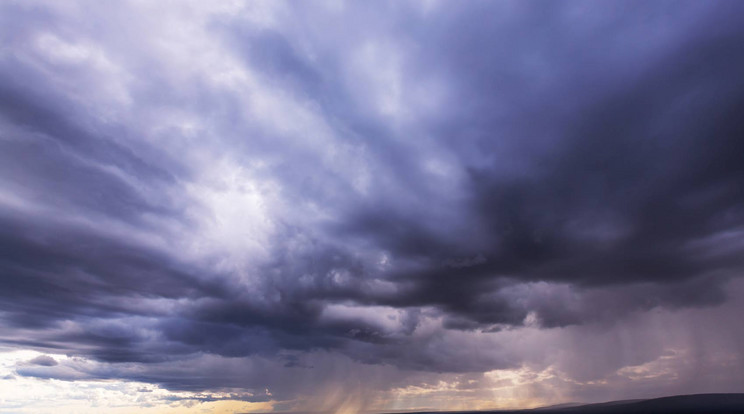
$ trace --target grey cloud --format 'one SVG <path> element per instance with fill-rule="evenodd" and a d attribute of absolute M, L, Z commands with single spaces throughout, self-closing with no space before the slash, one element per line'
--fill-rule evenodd
<path fill-rule="evenodd" d="M 744 168 L 741 113 L 744 32 L 738 23 L 744 10 L 734 1 L 703 5 L 688 2 L 560 3 L 433 3 L 430 10 L 412 3 L 346 4 L 341 12 L 303 4 L 296 11 L 283 8 L 259 24 L 249 12 L 201 16 L 198 7 L 157 11 L 200 34 L 186 42 L 144 17 L 152 12 L 123 4 L 115 12 L 96 6 L 89 12 L 108 23 L 109 30 L 70 10 L 3 4 L 1 36 L 7 46 L 0 57 L 0 319 L 7 330 L 0 340 L 16 346 L 67 351 L 107 363 L 146 364 L 147 375 L 115 370 L 109 375 L 159 383 L 174 388 L 241 387 L 245 376 L 221 380 L 215 371 L 195 379 L 169 365 L 206 354 L 227 358 L 271 358 L 270 369 L 297 372 L 315 365 L 301 356 L 313 352 L 337 353 L 385 372 L 392 364 L 410 372 L 468 373 L 517 368 L 534 361 L 505 345 L 480 353 L 465 345 L 473 335 L 508 336 L 519 330 L 608 329 L 641 312 L 712 307 L 731 302 L 724 288 L 742 273 L 740 234 L 744 225 Z M 228 197 L 223 174 L 257 188 L 256 209 Z M 45 35 L 59 38 L 53 51 L 38 49 Z M 54 63 L 54 52 L 85 63 Z M 106 88 L 121 80 L 122 98 Z M 335 305 L 345 317 L 328 316 Z M 117 29 L 134 40 L 119 39 Z"/>
<path fill-rule="evenodd" d="M 28 361 L 29 364 L 34 365 L 50 367 L 53 366 L 58 365 L 58 363 L 53 357 L 46 355 L 42 355 Z"/>

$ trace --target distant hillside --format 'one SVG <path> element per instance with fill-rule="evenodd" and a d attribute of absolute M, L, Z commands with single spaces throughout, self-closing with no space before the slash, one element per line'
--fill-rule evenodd
<path fill-rule="evenodd" d="M 738 393 L 736 394 L 703 394 L 675 396 L 643 400 L 634 400 L 616 401 L 596 404 L 576 405 L 571 404 L 570 406 L 561 405 L 528 410 L 487 411 L 459 412 L 457 414 L 527 414 L 531 413 L 568 414 L 733 414 L 744 413 L 744 394 Z M 430 414 L 421 412 L 416 414 Z"/>
<path fill-rule="evenodd" d="M 697 394 L 659 398 L 639 401 L 619 402 L 614 402 L 598 404 L 593 404 L 567 408 L 558 408 L 546 412 L 566 414 L 653 414 L 703 414 L 744 413 L 744 394 Z"/>

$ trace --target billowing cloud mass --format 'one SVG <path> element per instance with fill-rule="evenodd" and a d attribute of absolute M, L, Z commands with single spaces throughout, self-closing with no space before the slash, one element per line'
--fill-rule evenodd
<path fill-rule="evenodd" d="M 526 407 L 555 402 L 637 398 L 696 392 L 744 392 L 744 333 L 739 316 L 744 310 L 744 20 L 744 3 L 736 1 L 508 2 L 95 2 L 12 1 L 0 3 L 0 370 L 0 412 L 118 409 L 261 411 Z"/>

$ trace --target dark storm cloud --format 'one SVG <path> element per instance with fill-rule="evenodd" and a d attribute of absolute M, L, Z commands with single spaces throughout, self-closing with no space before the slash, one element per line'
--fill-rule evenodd
<path fill-rule="evenodd" d="M 466 170 L 467 203 L 462 213 L 476 222 L 471 228 L 476 242 L 447 244 L 460 235 L 445 222 L 431 222 L 426 210 L 407 211 L 395 205 L 390 212 L 384 202 L 343 222 L 346 231 L 371 239 L 394 257 L 416 257 L 428 262 L 420 272 L 403 271 L 399 277 L 416 285 L 405 296 L 390 303 L 443 306 L 478 322 L 519 323 L 526 312 L 512 312 L 510 300 L 478 306 L 478 297 L 500 278 L 522 281 L 551 281 L 591 287 L 641 282 L 671 284 L 716 273 L 738 272 L 742 263 L 733 257 L 721 258 L 695 249 L 695 241 L 742 225 L 742 199 L 743 161 L 741 110 L 743 56 L 739 50 L 742 35 L 733 18 L 713 12 L 696 21 L 687 21 L 682 11 L 641 7 L 637 14 L 614 18 L 600 16 L 595 31 L 577 33 L 565 10 L 516 10 L 516 16 L 503 26 L 479 22 L 492 14 L 474 8 L 461 11 L 456 20 L 470 22 L 453 35 L 425 32 L 427 38 L 443 37 L 444 48 L 456 56 L 441 54 L 441 42 L 427 64 L 452 70 L 465 85 L 455 95 L 469 113 L 445 114 L 443 129 L 453 136 L 441 136 Z M 666 46 L 654 55 L 634 45 L 632 36 L 655 36 L 645 19 L 656 21 L 678 20 L 688 30 L 661 41 Z M 698 282 L 692 291 L 660 299 L 657 304 L 668 302 L 708 303 L 723 300 L 715 284 L 700 291 Z M 521 54 L 534 54 L 552 79 L 546 87 L 530 86 L 536 74 L 520 61 Z M 461 260 L 482 255 L 483 263 L 461 268 L 436 265 L 448 252 Z M 453 230 L 450 240 L 432 229 L 438 227 Z M 415 192 L 426 184 L 415 182 L 409 190 Z M 473 146 L 480 156 L 462 150 Z M 623 44 L 622 34 L 629 34 L 628 44 Z M 616 34 L 603 26 L 619 27 Z"/>
<path fill-rule="evenodd" d="M 157 371 L 158 365 L 204 353 L 233 358 L 258 356 L 277 359 L 282 367 L 301 369 L 296 353 L 321 350 L 341 353 L 363 363 L 437 372 L 471 372 L 520 366 L 523 356 L 492 346 L 493 353 L 471 352 L 462 336 L 470 332 L 497 333 L 525 325 L 549 328 L 596 323 L 612 324 L 635 311 L 709 306 L 725 303 L 724 284 L 741 273 L 744 226 L 744 97 L 741 6 L 734 2 L 692 3 L 485 3 L 349 4 L 340 12 L 303 4 L 261 25 L 240 14 L 206 18 L 204 37 L 186 42 L 142 16 L 143 11 L 122 6 L 119 15 L 94 7 L 90 10 L 117 30 L 90 24 L 73 10 L 2 5 L 4 50 L 0 62 L 0 317 L 8 331 L 1 339 L 8 344 L 64 350 L 105 362 L 140 362 L 155 367 L 146 375 L 125 371 L 111 374 L 190 390 L 239 386 L 244 377 L 220 381 L 217 374 L 197 378 Z M 245 199 L 220 198 L 231 189 L 222 176 L 244 174 L 254 180 L 265 216 L 255 218 Z M 422 332 L 423 321 L 434 320 L 444 329 Z M 113 35 L 118 30 L 133 37 L 138 47 Z"/>

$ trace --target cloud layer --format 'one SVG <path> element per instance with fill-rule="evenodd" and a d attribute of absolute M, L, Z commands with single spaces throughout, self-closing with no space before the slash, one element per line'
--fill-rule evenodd
<path fill-rule="evenodd" d="M 21 363 L 11 376 L 81 380 L 115 379 L 155 384 L 174 391 L 233 392 L 237 399 L 276 402 L 276 409 L 311 407 L 326 410 L 345 405 L 367 405 L 372 391 L 397 392 L 382 408 L 432 406 L 411 396 L 447 392 L 484 399 L 504 377 L 536 400 L 636 396 L 640 388 L 669 392 L 715 391 L 741 381 L 743 335 L 728 314 L 739 310 L 744 243 L 744 77 L 742 5 L 734 1 L 590 3 L 477 2 L 465 4 L 433 1 L 417 3 L 220 3 L 7 3 L 0 5 L 0 317 L 4 346 L 78 357 L 60 363 L 48 354 Z M 670 385 L 663 372 L 678 379 L 691 363 L 716 379 Z M 738 369 L 726 370 L 710 359 L 723 358 Z M 699 333 L 690 320 L 712 325 Z M 324 401 L 307 398 L 320 388 Z M 367 373 L 356 383 L 349 372 Z M 356 401 L 346 401 L 349 386 Z"/>

